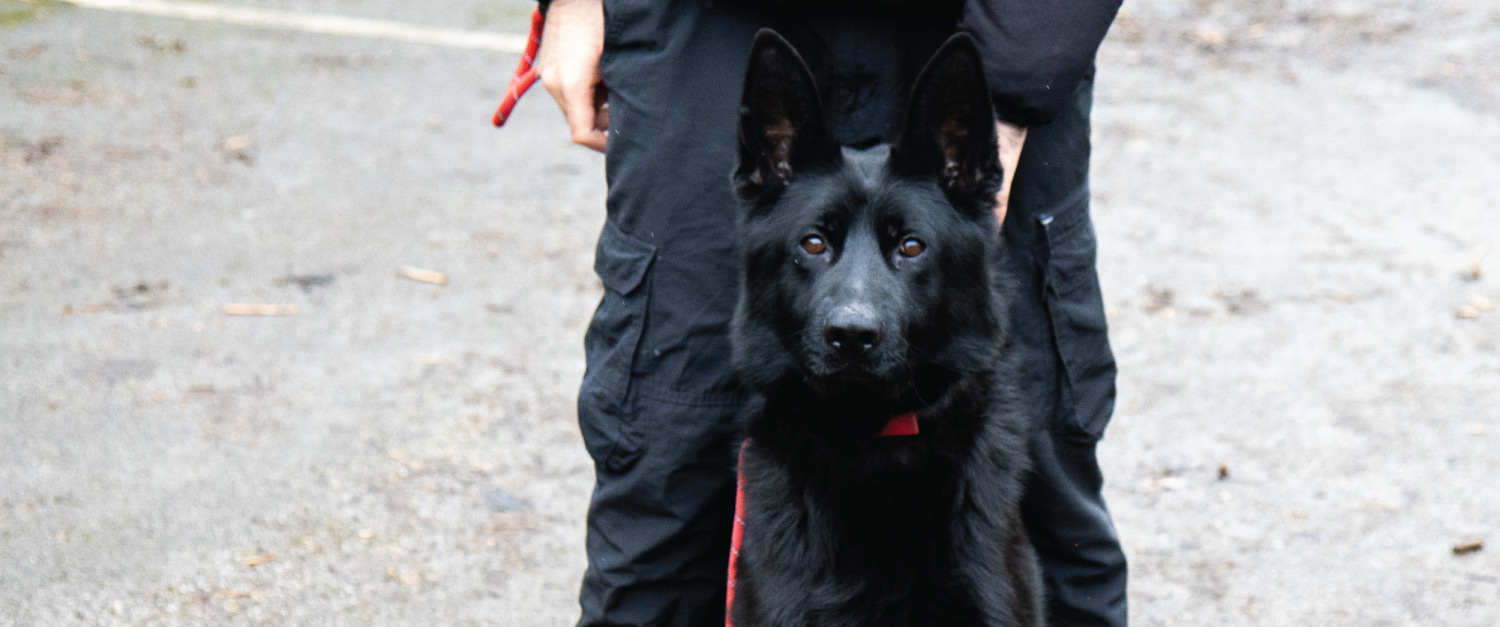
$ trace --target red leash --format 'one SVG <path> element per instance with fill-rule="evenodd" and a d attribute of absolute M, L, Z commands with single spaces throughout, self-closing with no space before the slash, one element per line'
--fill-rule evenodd
<path fill-rule="evenodd" d="M 734 627 L 732 612 L 737 576 L 737 565 L 744 532 L 745 490 L 744 467 L 744 457 L 750 443 L 747 439 L 742 445 L 738 461 L 737 485 L 728 571 L 725 623 L 726 627 Z M 882 429 L 880 436 L 900 436 L 917 435 L 919 431 L 916 412 L 907 412 L 892 417 Z"/>
<path fill-rule="evenodd" d="M 737 484 L 730 553 L 729 558 L 726 601 L 726 627 L 734 627 L 732 615 L 732 610 L 735 594 L 737 575 L 737 565 L 744 532 L 745 487 L 744 476 L 744 454 L 750 443 L 748 439 L 742 444 L 738 463 Z"/>
<path fill-rule="evenodd" d="M 539 79 L 539 72 L 535 65 L 536 56 L 540 45 L 545 18 L 538 8 L 532 15 L 528 43 L 508 87 L 507 92 L 492 119 L 494 127 L 503 127 L 521 96 Z"/>

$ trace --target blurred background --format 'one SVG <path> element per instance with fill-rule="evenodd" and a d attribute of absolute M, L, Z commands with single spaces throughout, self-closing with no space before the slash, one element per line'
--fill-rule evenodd
<path fill-rule="evenodd" d="M 603 213 L 603 157 L 570 144 L 552 100 L 538 87 L 500 132 L 487 125 L 517 58 L 511 53 L 98 10 L 51 0 L 0 1 L 0 625 L 571 625 L 583 565 L 582 519 L 593 477 L 572 409 L 583 365 L 581 336 L 601 289 L 590 268 Z M 1130 563 L 1134 625 L 1500 626 L 1500 358 L 1500 34 L 1500 5 L 1491 0 L 1320 2 L 1309 0 L 1128 0 L 1101 53 L 1095 106 L 1094 210 L 1101 246 L 1099 263 L 1121 374 L 1118 410 L 1100 450 L 1111 504 Z M 525 0 L 215 0 L 191 5 L 342 15 L 453 30 L 524 34 L 532 4 Z"/>

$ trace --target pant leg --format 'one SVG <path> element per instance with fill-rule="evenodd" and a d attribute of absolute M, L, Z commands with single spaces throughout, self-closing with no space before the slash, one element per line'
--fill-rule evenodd
<path fill-rule="evenodd" d="M 1089 114 L 1092 102 L 1092 81 L 1080 85 L 1074 102 L 1055 122 L 1031 130 L 1017 170 L 1003 233 L 1006 255 L 1019 289 L 1011 306 L 1012 344 L 1021 357 L 1025 403 L 1040 427 L 1029 443 L 1035 466 L 1023 502 L 1023 516 L 1043 564 L 1049 625 L 1123 627 L 1127 620 L 1125 559 L 1101 493 L 1102 478 L 1094 452 L 1113 411 L 1116 367 L 1108 342 L 1104 309 L 1096 271 L 1096 241 L 1088 210 Z"/>
<path fill-rule="evenodd" d="M 597 474 L 587 517 L 587 568 L 580 592 L 581 626 L 699 627 L 722 624 L 734 478 L 736 415 L 745 395 L 736 386 L 729 365 L 728 323 L 737 297 L 738 270 L 734 240 L 736 206 L 730 190 L 739 88 L 755 24 L 745 20 L 705 19 L 703 2 L 606 1 L 606 51 L 600 67 L 610 92 L 611 127 L 607 155 L 608 215 L 596 252 L 596 270 L 606 290 L 585 338 L 587 367 L 578 405 L 580 425 Z"/>

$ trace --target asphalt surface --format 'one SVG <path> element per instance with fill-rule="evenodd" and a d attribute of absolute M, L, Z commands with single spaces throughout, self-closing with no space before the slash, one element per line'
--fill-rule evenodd
<path fill-rule="evenodd" d="M 573 399 L 582 371 L 581 335 L 601 289 L 590 266 L 603 211 L 602 157 L 571 145 L 546 94 L 531 94 L 502 132 L 486 125 L 516 58 L 501 54 L 75 9 L 53 3 L 0 0 L 0 526 L 0 625 L 568 625 L 575 619 L 584 512 L 593 475 L 574 422 Z M 1101 54 L 1096 103 L 1094 189 L 1102 276 L 1121 373 L 1121 403 L 1101 451 L 1110 500 L 1131 564 L 1131 609 L 1135 625 L 1400 625 L 1486 627 L 1500 624 L 1500 315 L 1500 47 L 1500 7 L 1486 1 L 1243 2 L 1131 1 Z M 530 6 L 522 0 L 414 3 L 389 0 L 262 0 L 237 4 L 378 18 L 455 29 L 521 32 Z M 295 305 L 293 316 L 226 316 L 229 303 Z M 446 287 L 396 276 L 406 266 L 446 273 Z M 1474 539 L 1491 546 L 1458 556 L 1452 548 Z"/>

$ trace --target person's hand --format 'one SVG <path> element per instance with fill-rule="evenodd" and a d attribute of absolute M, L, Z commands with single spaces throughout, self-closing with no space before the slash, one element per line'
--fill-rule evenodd
<path fill-rule="evenodd" d="M 538 62 L 541 82 L 560 107 L 567 121 L 573 142 L 602 152 L 605 148 L 609 124 L 605 89 L 601 81 L 599 62 L 603 47 L 604 20 L 601 0 L 553 0 L 547 12 Z"/>
<path fill-rule="evenodd" d="M 1001 188 L 996 197 L 997 202 L 995 210 L 998 224 L 1003 224 L 1007 211 L 1009 197 L 1014 175 L 1027 134 L 1027 128 L 1015 126 L 1002 121 L 997 121 L 997 133 L 999 141 L 999 157 L 1003 170 L 1003 176 Z"/>

